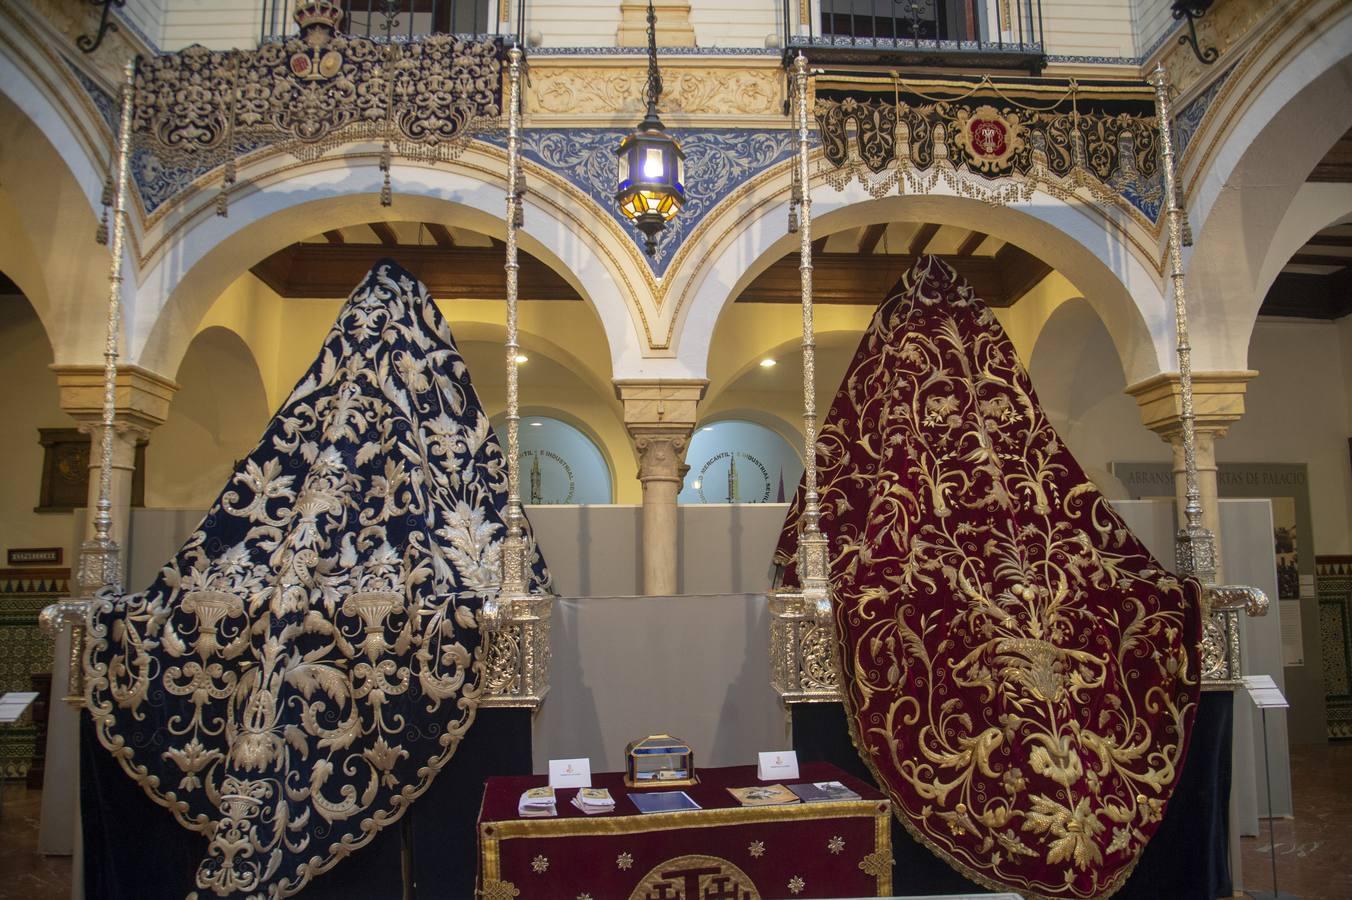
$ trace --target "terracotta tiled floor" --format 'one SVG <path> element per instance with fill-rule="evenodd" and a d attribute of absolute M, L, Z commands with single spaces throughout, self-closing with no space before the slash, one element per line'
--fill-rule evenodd
<path fill-rule="evenodd" d="M 1291 748 L 1296 817 L 1276 822 L 1279 885 L 1283 892 L 1308 900 L 1347 900 L 1352 897 L 1352 743 Z M 5 786 L 0 821 L 0 900 L 68 900 L 71 866 L 68 858 L 43 857 L 36 849 L 41 794 L 11 783 Z M 1249 888 L 1271 890 L 1269 839 L 1265 822 L 1260 837 L 1243 839 L 1243 865 Z"/>

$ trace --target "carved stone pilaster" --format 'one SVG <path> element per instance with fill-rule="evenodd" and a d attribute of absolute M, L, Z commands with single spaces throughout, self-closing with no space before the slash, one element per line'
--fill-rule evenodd
<path fill-rule="evenodd" d="M 697 406 L 708 383 L 702 380 L 659 380 L 655 381 L 616 381 L 616 391 L 624 406 L 625 423 L 639 457 L 638 475 L 643 491 L 643 550 L 644 593 L 650 595 L 674 594 L 677 590 L 677 499 L 687 470 L 683 458 L 696 422 Z"/>

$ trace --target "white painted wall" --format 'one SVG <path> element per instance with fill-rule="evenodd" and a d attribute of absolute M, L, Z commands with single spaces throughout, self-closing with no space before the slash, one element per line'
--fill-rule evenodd
<path fill-rule="evenodd" d="M 1318 555 L 1352 554 L 1352 462 L 1349 458 L 1348 438 L 1352 436 L 1352 340 L 1352 317 L 1346 317 L 1339 323 L 1260 318 L 1250 345 L 1250 366 L 1261 373 L 1249 386 L 1246 398 L 1247 415 L 1232 427 L 1228 436 L 1216 444 L 1218 462 L 1305 462 L 1309 467 L 1315 550 Z"/>
<path fill-rule="evenodd" d="M 198 43 L 213 49 L 256 47 L 259 43 L 263 0 L 159 0 L 163 8 L 158 43 L 163 50 L 174 50 Z"/>
<path fill-rule="evenodd" d="M 1305 463 L 1309 468 L 1315 552 L 1321 555 L 1352 553 L 1352 462 L 1347 441 L 1352 435 L 1352 316 L 1336 323 L 1283 319 L 1259 319 L 1250 348 L 1249 363 L 1261 374 L 1248 385 L 1245 415 L 1216 446 L 1218 463 Z M 1135 401 L 1123 393 L 1125 382 L 1108 334 L 1084 301 L 1070 300 L 1058 308 L 1048 321 L 1031 355 L 1030 374 L 1044 409 L 1076 458 L 1111 498 L 1126 496 L 1120 482 L 1107 473 L 1108 462 L 1170 461 L 1168 447 L 1142 425 Z"/>
<path fill-rule="evenodd" d="M 1049 54 L 1057 55 L 1096 56 L 1130 58 L 1135 56 L 1136 41 L 1131 4 L 1128 0 L 1042 0 L 1042 13 L 1044 33 L 1044 46 Z"/>
<path fill-rule="evenodd" d="M 1136 39 L 1136 55 L 1144 57 L 1156 43 L 1174 24 L 1170 9 L 1170 4 L 1164 0 L 1131 0 L 1130 7 Z"/>
<path fill-rule="evenodd" d="M 0 422 L 4 423 L 4 440 L 0 441 L 0 469 L 6 476 L 0 479 L 0 565 L 4 560 L 4 551 L 17 547 L 63 547 L 67 564 L 71 561 L 71 513 L 34 513 L 39 501 L 44 451 L 39 442 L 38 428 L 72 428 L 75 424 L 60 408 L 56 378 L 48 369 L 54 356 L 38 317 L 23 296 L 0 296 L 0 383 L 16 387 L 0 391 Z"/>
<path fill-rule="evenodd" d="M 1042 0 L 1044 43 L 1051 54 L 1131 58 L 1153 42 L 1170 23 L 1166 4 L 1152 0 Z M 212 49 L 244 48 L 258 45 L 263 0 L 128 0 L 124 13 L 128 20 L 163 51 L 174 51 L 196 43 Z M 620 18 L 620 0 L 537 0 L 528 6 L 526 30 L 540 32 L 544 47 L 615 47 Z M 690 21 L 699 47 L 764 48 L 767 35 L 781 35 L 782 4 L 773 0 L 690 0 Z M 790 9 L 796 21 L 798 4 L 793 2 Z"/>

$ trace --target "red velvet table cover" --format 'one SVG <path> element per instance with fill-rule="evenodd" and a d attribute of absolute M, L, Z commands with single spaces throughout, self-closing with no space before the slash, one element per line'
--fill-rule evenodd
<path fill-rule="evenodd" d="M 682 788 L 702 809 L 698 811 L 639 814 L 619 773 L 593 774 L 592 786 L 608 788 L 617 805 L 613 813 L 588 816 L 572 806 L 573 789 L 556 789 L 558 817 L 526 819 L 516 813 L 522 792 L 548 783 L 545 776 L 491 778 L 487 782 L 479 820 L 480 894 L 486 898 L 576 898 L 634 900 L 754 900 L 758 898 L 819 898 L 849 896 L 888 896 L 891 892 L 890 803 L 873 788 L 826 763 L 803 764 L 798 782 L 841 781 L 861 796 L 861 800 L 742 808 L 726 788 L 760 785 L 753 766 L 698 770 L 700 784 Z"/>

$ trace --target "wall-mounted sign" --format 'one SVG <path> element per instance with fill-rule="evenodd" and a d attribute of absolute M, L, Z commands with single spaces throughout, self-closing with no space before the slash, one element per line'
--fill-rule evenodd
<path fill-rule="evenodd" d="M 522 500 L 529 505 L 576 504 L 602 504 L 612 502 L 612 483 L 610 471 L 604 457 L 594 443 L 578 429 L 560 420 L 545 416 L 523 415 L 519 429 Z M 492 423 L 499 440 L 505 443 L 505 422 L 499 418 Z"/>
<path fill-rule="evenodd" d="M 678 499 L 679 503 L 754 503 L 787 502 L 796 490 L 802 473 L 800 458 L 789 443 L 772 429 L 752 422 L 729 420 L 703 426 L 694 433 L 686 458 L 689 471 Z"/>
<path fill-rule="evenodd" d="M 11 566 L 46 565 L 58 566 L 62 563 L 63 549 L 59 547 L 49 548 L 13 548 L 7 550 L 7 564 Z"/>

